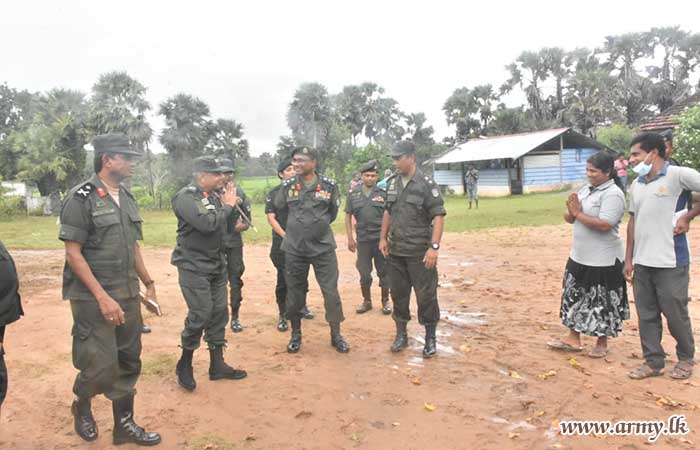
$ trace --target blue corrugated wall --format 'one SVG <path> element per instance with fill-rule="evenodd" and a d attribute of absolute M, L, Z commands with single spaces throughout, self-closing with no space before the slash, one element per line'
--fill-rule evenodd
<path fill-rule="evenodd" d="M 500 187 L 509 185 L 508 169 L 484 169 L 479 171 L 479 186 L 496 186 Z M 433 173 L 433 178 L 438 185 L 457 186 L 462 185 L 462 174 L 461 170 L 440 170 L 436 169 Z"/>
<path fill-rule="evenodd" d="M 564 183 L 573 183 L 581 181 L 585 179 L 585 174 L 586 160 L 593 154 L 598 152 L 598 149 L 587 149 L 566 149 L 562 150 L 560 161 L 561 167 L 556 167 L 528 168 L 524 169 L 523 180 L 523 185 L 554 185 Z"/>

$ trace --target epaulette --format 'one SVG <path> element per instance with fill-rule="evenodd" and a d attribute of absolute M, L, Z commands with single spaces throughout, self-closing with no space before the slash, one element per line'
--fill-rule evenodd
<path fill-rule="evenodd" d="M 74 193 L 74 196 L 84 201 L 84 200 L 88 198 L 90 194 L 96 190 L 95 185 L 88 181 L 76 189 Z"/>

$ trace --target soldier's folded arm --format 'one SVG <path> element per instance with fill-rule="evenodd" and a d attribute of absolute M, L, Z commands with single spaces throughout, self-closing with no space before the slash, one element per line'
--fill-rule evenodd
<path fill-rule="evenodd" d="M 175 204 L 176 214 L 198 231 L 205 234 L 213 233 L 217 231 L 233 213 L 233 208 L 229 205 L 223 205 L 221 209 L 215 210 L 207 210 L 203 212 L 198 204 L 198 200 L 189 196 L 179 196 Z"/>

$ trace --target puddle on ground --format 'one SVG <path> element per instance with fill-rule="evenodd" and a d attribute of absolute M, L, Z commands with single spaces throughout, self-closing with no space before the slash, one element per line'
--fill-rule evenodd
<path fill-rule="evenodd" d="M 459 326 L 480 325 L 484 325 L 488 323 L 486 319 L 486 313 L 480 312 L 441 312 L 441 319 Z"/>

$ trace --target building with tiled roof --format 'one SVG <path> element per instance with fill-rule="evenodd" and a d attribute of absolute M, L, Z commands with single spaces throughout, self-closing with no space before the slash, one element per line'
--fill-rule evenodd
<path fill-rule="evenodd" d="M 678 102 L 649 121 L 640 126 L 640 131 L 647 132 L 661 132 L 670 129 L 675 129 L 679 124 L 679 116 L 688 109 L 696 106 L 700 106 L 700 92 L 699 92 Z"/>

